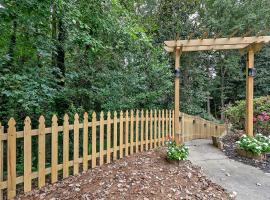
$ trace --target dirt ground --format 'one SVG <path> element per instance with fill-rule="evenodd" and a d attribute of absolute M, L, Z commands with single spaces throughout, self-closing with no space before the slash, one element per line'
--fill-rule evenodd
<path fill-rule="evenodd" d="M 170 163 L 165 160 L 165 148 L 149 151 L 130 156 L 109 164 L 107 164 L 76 176 L 72 176 L 53 185 L 48 185 L 40 190 L 34 190 L 31 192 L 17 197 L 17 199 L 29 200 L 36 199 L 46 199 L 50 200 L 65 199 L 83 199 L 87 200 L 98 199 L 141 199 L 145 200 L 152 199 L 203 199 L 207 200 L 212 199 L 230 199 L 230 195 L 220 186 L 213 183 L 204 176 L 200 168 L 196 167 L 189 161 L 183 161 L 179 163 Z"/>
<path fill-rule="evenodd" d="M 238 155 L 236 151 L 236 148 L 237 146 L 235 142 L 239 140 L 239 139 L 243 133 L 242 131 L 237 131 L 237 130 L 233 132 L 232 132 L 224 137 L 222 140 L 224 144 L 224 151 L 227 156 L 231 159 L 233 159 L 246 164 L 259 168 L 265 172 L 270 173 L 270 156 L 269 153 L 266 160 L 258 160 L 246 158 Z"/>

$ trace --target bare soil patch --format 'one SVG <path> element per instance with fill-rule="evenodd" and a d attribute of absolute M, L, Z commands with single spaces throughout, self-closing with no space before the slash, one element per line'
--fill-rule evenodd
<path fill-rule="evenodd" d="M 34 190 L 24 195 L 18 196 L 17 199 L 31 200 L 32 199 L 49 199 L 53 200 L 60 199 L 131 199 L 141 199 L 145 200 L 152 199 L 217 199 L 230 199 L 229 194 L 220 186 L 207 179 L 199 167 L 192 165 L 190 161 L 183 161 L 179 163 L 170 163 L 165 160 L 165 148 L 159 148 L 159 149 L 141 153 L 130 156 L 114 162 L 110 164 L 107 164 L 76 176 L 72 176 L 64 180 L 52 185 L 48 185 L 40 190 Z"/>
<path fill-rule="evenodd" d="M 238 140 L 243 133 L 242 131 L 234 131 L 223 137 L 222 141 L 224 144 L 224 151 L 227 156 L 231 159 L 233 159 L 246 164 L 259 168 L 265 172 L 268 173 L 270 173 L 270 159 L 269 155 L 268 155 L 266 160 L 260 160 L 243 157 L 238 154 L 236 150 L 237 147 L 235 142 Z"/>

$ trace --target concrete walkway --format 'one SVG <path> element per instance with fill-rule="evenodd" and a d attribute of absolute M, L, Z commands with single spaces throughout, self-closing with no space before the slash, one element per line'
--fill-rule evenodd
<path fill-rule="evenodd" d="M 242 200 L 270 200 L 270 174 L 262 171 L 254 167 L 232 160 L 225 156 L 223 152 L 216 148 L 212 145 L 210 140 L 193 140 L 195 141 L 187 142 L 187 144 L 190 148 L 190 154 L 189 158 L 194 164 L 202 167 L 205 174 L 214 182 L 224 187 L 230 192 L 237 191 L 237 199 Z"/>

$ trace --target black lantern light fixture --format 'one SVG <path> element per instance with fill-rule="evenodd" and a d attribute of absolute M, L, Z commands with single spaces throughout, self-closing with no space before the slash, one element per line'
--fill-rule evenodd
<path fill-rule="evenodd" d="M 248 76 L 253 77 L 255 77 L 257 72 L 256 68 L 252 67 L 254 68 L 248 68 Z"/>
<path fill-rule="evenodd" d="M 180 70 L 179 69 L 175 69 L 175 77 L 178 78 L 180 77 Z"/>

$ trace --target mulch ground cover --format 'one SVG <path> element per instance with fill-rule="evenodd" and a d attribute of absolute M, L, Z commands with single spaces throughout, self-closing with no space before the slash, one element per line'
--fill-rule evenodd
<path fill-rule="evenodd" d="M 231 159 L 233 159 L 249 165 L 259 168 L 265 172 L 268 173 L 270 173 L 270 156 L 268 155 L 266 160 L 258 160 L 246 158 L 238 155 L 236 151 L 236 147 L 237 147 L 235 142 L 240 138 L 243 133 L 242 131 L 238 131 L 236 130 L 223 137 L 222 141 L 224 144 L 224 151 L 227 156 Z"/>
<path fill-rule="evenodd" d="M 142 152 L 102 166 L 76 176 L 72 176 L 57 183 L 52 185 L 48 185 L 40 190 L 34 190 L 26 194 L 17 196 L 17 199 L 31 200 L 34 199 L 48 199 L 52 200 L 63 199 L 83 199 L 87 200 L 94 199 L 131 199 L 129 200 L 138 199 L 146 200 L 151 199 L 199 199 L 203 199 L 207 200 L 212 199 L 231 199 L 227 191 L 220 186 L 207 179 L 199 167 L 192 165 L 190 161 L 182 161 L 179 163 L 175 162 L 171 163 L 165 160 L 165 148 L 159 148 L 159 149 Z"/>

